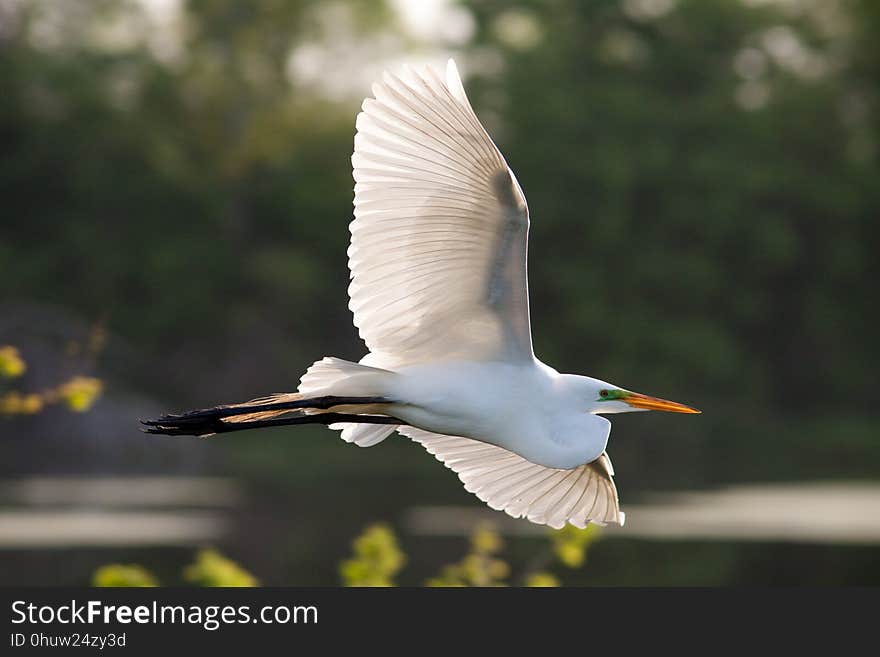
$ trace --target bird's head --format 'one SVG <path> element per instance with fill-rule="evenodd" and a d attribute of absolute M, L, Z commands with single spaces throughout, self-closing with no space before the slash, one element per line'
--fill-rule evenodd
<path fill-rule="evenodd" d="M 605 382 L 587 377 L 578 377 L 578 391 L 581 401 L 586 395 L 589 413 L 603 414 L 653 410 L 694 414 L 702 413 L 701 411 L 683 404 L 626 390 Z"/>

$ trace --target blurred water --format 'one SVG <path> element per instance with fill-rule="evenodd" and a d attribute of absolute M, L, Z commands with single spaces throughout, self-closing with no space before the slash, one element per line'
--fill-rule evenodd
<path fill-rule="evenodd" d="M 624 527 L 609 526 L 605 530 L 607 538 L 623 537 L 656 540 L 719 540 L 793 542 L 850 545 L 880 545 L 880 484 L 869 482 L 811 482 L 794 484 L 760 484 L 733 486 L 716 491 L 668 493 L 650 496 L 645 503 L 625 506 L 627 521 Z M 468 535 L 479 522 L 498 522 L 496 515 L 487 510 L 457 507 L 415 507 L 407 515 L 407 528 L 415 534 L 430 536 Z M 500 526 L 505 533 L 515 535 L 535 535 L 546 531 L 539 526 L 512 519 L 505 519 Z"/>
<path fill-rule="evenodd" d="M 39 476 L 0 480 L 0 558 L 8 565 L 2 583 L 55 584 L 87 582 L 92 569 L 105 562 L 141 560 L 161 572 L 178 569 L 198 546 L 220 545 L 238 555 L 251 555 L 266 584 L 335 583 L 334 571 L 345 542 L 291 512 L 289 522 L 281 520 L 284 506 L 292 506 L 291 498 L 250 490 L 233 478 L 156 476 L 56 477 Z M 796 484 L 750 484 L 709 491 L 672 492 L 647 496 L 641 504 L 626 504 L 627 526 L 605 528 L 597 551 L 596 570 L 568 575 L 576 583 L 600 576 L 600 583 L 717 583 L 717 577 L 754 579 L 754 553 L 740 546 L 731 552 L 731 546 L 754 543 L 778 562 L 792 561 L 780 549 L 808 560 L 788 576 L 791 583 L 811 582 L 823 562 L 846 564 L 853 575 L 872 581 L 870 572 L 856 573 L 863 553 L 846 552 L 856 547 L 875 553 L 880 543 L 880 484 L 865 482 L 803 482 Z M 518 540 L 532 546 L 548 529 L 475 505 L 414 506 L 405 510 L 397 527 L 415 556 L 414 568 L 430 570 L 438 554 L 456 554 L 476 525 L 490 521 L 515 547 Z M 746 573 L 727 573 L 713 562 L 729 563 L 747 561 Z M 668 565 L 671 553 L 676 564 L 689 563 L 688 569 Z M 672 553 L 659 546 L 672 544 Z M 654 563 L 657 570 L 645 572 Z"/>

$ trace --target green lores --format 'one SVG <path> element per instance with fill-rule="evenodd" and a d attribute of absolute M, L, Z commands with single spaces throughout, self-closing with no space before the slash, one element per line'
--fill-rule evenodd
<path fill-rule="evenodd" d="M 621 400 L 632 394 L 630 391 L 619 389 L 602 389 L 599 394 L 599 397 L 597 401 L 602 401 Z"/>

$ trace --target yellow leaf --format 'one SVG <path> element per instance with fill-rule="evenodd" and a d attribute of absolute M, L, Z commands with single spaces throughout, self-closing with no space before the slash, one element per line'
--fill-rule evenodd
<path fill-rule="evenodd" d="M 0 347 L 0 377 L 9 378 L 14 378 L 20 376 L 26 371 L 27 367 L 25 362 L 21 357 L 16 347 L 8 346 L 9 345 Z"/>
<path fill-rule="evenodd" d="M 340 564 L 340 575 L 345 586 L 393 586 L 393 578 L 405 564 L 406 557 L 399 547 L 395 533 L 385 524 L 375 524 L 368 527 L 353 541 L 354 557 Z"/>
<path fill-rule="evenodd" d="M 197 553 L 195 562 L 184 569 L 184 579 L 198 585 L 208 587 L 253 587 L 258 585 L 258 580 L 251 574 L 234 562 L 213 549 L 204 549 Z"/>
<path fill-rule="evenodd" d="M 77 376 L 66 383 L 59 387 L 59 394 L 69 408 L 74 411 L 79 412 L 83 412 L 89 409 L 101 393 L 103 388 L 103 384 L 98 378 Z"/>
<path fill-rule="evenodd" d="M 153 587 L 158 586 L 157 580 L 147 569 L 137 564 L 108 564 L 97 569 L 92 576 L 92 586 L 99 587 Z"/>
<path fill-rule="evenodd" d="M 559 587 L 561 584 L 557 577 L 550 573 L 544 572 L 535 572 L 527 576 L 525 583 L 526 587 Z"/>

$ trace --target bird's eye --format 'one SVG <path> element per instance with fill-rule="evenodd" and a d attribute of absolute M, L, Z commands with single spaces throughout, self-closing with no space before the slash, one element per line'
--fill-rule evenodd
<path fill-rule="evenodd" d="M 609 394 L 609 391 L 604 389 L 599 393 L 602 398 L 607 398 Z"/>

